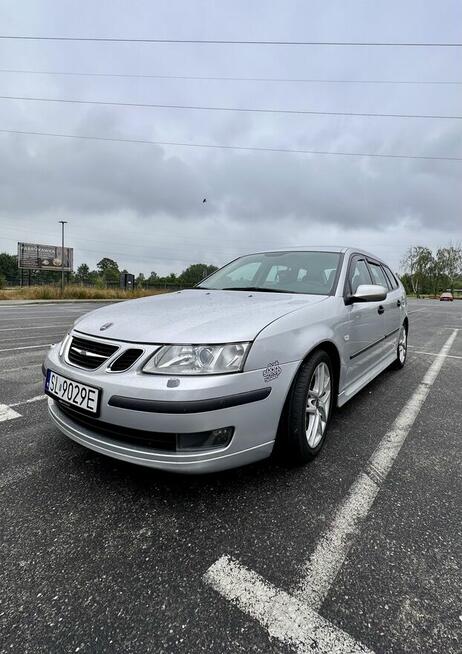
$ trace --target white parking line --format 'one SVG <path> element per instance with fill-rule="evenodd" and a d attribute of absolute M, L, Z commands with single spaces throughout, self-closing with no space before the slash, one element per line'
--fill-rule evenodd
<path fill-rule="evenodd" d="M 377 447 L 364 471 L 358 477 L 344 502 L 340 507 L 330 527 L 318 544 L 315 551 L 305 566 L 303 578 L 295 595 L 314 608 L 319 608 L 324 600 L 351 546 L 353 538 L 360 524 L 367 515 L 383 482 L 388 474 L 449 352 L 457 333 L 453 332 L 441 349 L 438 357 L 434 360 L 423 379 L 411 397 Z"/>
<path fill-rule="evenodd" d="M 61 340 L 65 332 L 65 330 L 59 332 L 56 334 L 55 332 L 49 333 L 40 337 L 36 335 L 32 336 L 20 336 L 4 339 L 2 339 L 2 344 L 20 341 L 32 340 L 36 340 L 40 338 L 58 338 Z"/>
<path fill-rule="evenodd" d="M 367 515 L 434 383 L 457 335 L 457 329 L 448 338 L 417 388 L 375 450 L 364 471 L 360 473 L 334 517 L 330 526 L 318 542 L 314 552 L 304 565 L 301 580 L 292 596 L 273 587 L 256 575 L 225 556 L 212 565 L 204 576 L 204 580 L 220 593 L 262 624 L 271 636 L 275 637 L 292 646 L 300 653 L 325 653 L 333 654 L 370 651 L 359 643 L 354 643 L 347 634 L 319 616 L 316 612 L 321 606 L 335 579 Z"/>
<path fill-rule="evenodd" d="M 18 413 L 12 409 L 8 405 L 0 404 L 0 422 L 3 422 L 9 420 L 15 419 L 21 417 L 21 414 Z"/>
<path fill-rule="evenodd" d="M 10 322 L 19 321 L 24 322 L 25 320 L 42 319 L 44 318 L 48 320 L 51 319 L 59 320 L 68 321 L 75 319 L 75 316 L 71 315 L 65 315 L 61 314 L 45 314 L 47 315 L 32 314 L 25 316 L 24 315 L 18 316 L 14 316 L 6 318 L 4 317 L 0 318 L 0 322 Z"/>
<path fill-rule="evenodd" d="M 371 650 L 356 642 L 345 632 L 339 629 L 295 597 L 273 586 L 257 574 L 241 565 L 229 557 L 223 556 L 209 568 L 204 579 L 223 596 L 260 623 L 268 632 L 271 637 L 278 639 L 300 652 L 315 654 L 372 654 Z"/>
<path fill-rule="evenodd" d="M 0 352 L 15 351 L 19 350 L 36 349 L 40 348 L 45 349 L 46 347 L 50 347 L 53 343 L 45 343 L 47 344 L 34 345 L 9 348 L 0 349 Z"/>
<path fill-rule="evenodd" d="M 4 369 L 0 369 L 0 376 L 3 374 L 21 371 L 32 368 L 36 368 L 36 367 L 40 368 L 42 364 L 40 363 L 36 363 L 38 364 L 30 364 L 19 367 Z"/>
<path fill-rule="evenodd" d="M 456 311 L 445 311 L 442 309 L 433 309 L 427 308 L 429 309 L 415 309 L 415 311 L 409 311 L 410 316 L 416 313 L 422 313 L 422 312 L 431 314 L 433 316 L 450 316 L 456 319 L 460 317 Z"/>
<path fill-rule="evenodd" d="M 28 327 L 16 327 L 0 328 L 0 332 L 11 331 L 24 331 L 24 330 L 28 331 L 38 329 L 47 329 L 55 327 L 59 327 L 61 328 L 65 325 L 61 324 L 52 324 L 50 325 L 44 325 Z"/>
<path fill-rule="evenodd" d="M 438 357 L 439 356 L 443 356 L 439 353 L 428 352 L 424 351 L 414 350 L 413 349 L 412 354 L 420 354 L 430 356 L 434 356 Z M 457 359 L 462 359 L 462 356 L 456 355 L 446 355 L 446 358 Z M 410 347 L 412 346 L 407 346 Z"/>
<path fill-rule="evenodd" d="M 46 395 L 42 394 L 43 395 L 36 396 L 32 398 L 25 400 L 20 401 L 9 405 L 11 407 L 17 407 L 23 405 L 32 403 L 46 399 L 47 397 Z"/>
<path fill-rule="evenodd" d="M 23 415 L 14 410 L 14 408 L 44 400 L 48 397 L 45 395 L 39 395 L 26 400 L 24 400 L 8 405 L 0 404 L 0 422 L 4 422 L 10 420 L 16 419 L 21 417 Z"/>
<path fill-rule="evenodd" d="M 24 305 L 3 305 L 3 300 L 0 306 L 0 311 L 2 315 L 5 312 L 13 311 L 20 309 L 20 313 L 23 315 L 28 315 L 26 312 L 27 309 L 30 309 L 30 306 L 28 307 Z M 51 306 L 53 305 L 41 305 L 47 307 Z M 30 314 L 33 315 L 35 314 Z"/>

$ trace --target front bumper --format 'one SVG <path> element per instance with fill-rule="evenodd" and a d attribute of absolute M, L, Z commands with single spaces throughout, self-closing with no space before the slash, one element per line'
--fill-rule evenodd
<path fill-rule="evenodd" d="M 44 367 L 71 379 L 102 388 L 102 394 L 99 421 L 129 430 L 138 430 L 176 434 L 202 432 L 232 426 L 234 430 L 233 438 L 227 447 L 185 453 L 160 451 L 140 444 L 123 442 L 107 433 L 103 435 L 65 413 L 56 401 L 49 398 L 48 406 L 51 419 L 65 435 L 88 448 L 115 458 L 145 466 L 183 473 L 198 473 L 218 471 L 250 463 L 269 456 L 272 451 L 283 406 L 294 375 L 298 366 L 297 362 L 281 365 L 281 374 L 269 384 L 264 381 L 263 370 L 258 370 L 228 375 L 196 377 L 179 377 L 179 385 L 173 388 L 166 385 L 170 377 L 144 374 L 137 369 L 117 374 L 84 370 L 70 365 L 59 358 L 57 345 L 48 352 Z"/>

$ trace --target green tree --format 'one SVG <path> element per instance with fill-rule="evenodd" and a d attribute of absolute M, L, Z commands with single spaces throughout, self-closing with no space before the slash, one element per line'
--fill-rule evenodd
<path fill-rule="evenodd" d="M 99 272 L 96 270 L 91 270 L 89 274 L 89 282 L 91 285 L 95 285 L 97 283 L 98 279 L 101 279 Z"/>
<path fill-rule="evenodd" d="M 19 283 L 19 271 L 17 265 L 17 256 L 6 253 L 0 253 L 0 272 L 5 278 L 7 280 L 13 283 Z"/>
<path fill-rule="evenodd" d="M 399 276 L 399 277 L 405 289 L 406 293 L 410 294 L 411 292 L 412 294 L 412 284 L 411 279 L 409 273 L 404 273 Z"/>
<path fill-rule="evenodd" d="M 450 289 L 453 293 L 456 279 L 462 272 L 462 249 L 461 245 L 452 245 L 452 244 L 447 247 L 442 249 L 442 256 L 444 268 L 444 272 L 447 277 Z"/>
<path fill-rule="evenodd" d="M 438 295 L 441 290 L 447 286 L 448 280 L 446 272 L 446 257 L 444 248 L 439 248 L 434 256 L 430 271 L 431 281 L 431 290 L 434 295 Z"/>
<path fill-rule="evenodd" d="M 172 272 L 167 276 L 163 278 L 162 279 L 161 281 L 167 284 L 177 284 L 179 283 L 179 279 L 177 278 L 176 274 Z"/>
<path fill-rule="evenodd" d="M 104 282 L 109 283 L 118 283 L 120 274 L 119 269 L 117 262 L 109 258 L 105 257 L 97 263 L 97 268 Z"/>
<path fill-rule="evenodd" d="M 418 296 L 422 291 L 425 283 L 431 275 L 434 264 L 433 254 L 429 248 L 422 246 L 412 246 L 407 251 L 402 261 L 402 265 L 405 272 L 409 274 L 413 293 Z"/>
<path fill-rule="evenodd" d="M 97 268 L 100 273 L 103 274 L 109 269 L 114 269 L 119 270 L 119 268 L 117 262 L 109 258 L 105 257 L 104 258 L 100 260 L 97 264 Z"/>
<path fill-rule="evenodd" d="M 86 263 L 82 263 L 77 269 L 75 276 L 75 280 L 80 283 L 89 283 L 90 279 L 90 271 L 89 267 Z"/>

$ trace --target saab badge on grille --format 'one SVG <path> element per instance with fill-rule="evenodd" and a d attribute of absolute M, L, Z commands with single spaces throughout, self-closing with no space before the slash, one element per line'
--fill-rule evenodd
<path fill-rule="evenodd" d="M 104 324 L 100 327 L 100 331 L 104 331 L 111 327 L 115 323 L 109 322 Z"/>

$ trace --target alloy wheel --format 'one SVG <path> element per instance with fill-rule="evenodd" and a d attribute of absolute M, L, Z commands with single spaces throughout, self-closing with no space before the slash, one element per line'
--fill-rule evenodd
<path fill-rule="evenodd" d="M 398 344 L 398 358 L 402 366 L 405 362 L 407 351 L 407 337 L 406 330 L 404 326 L 402 326 L 401 329 Z"/>
<path fill-rule="evenodd" d="M 306 407 L 306 418 L 305 422 L 306 438 L 310 448 L 316 448 L 322 439 L 326 428 L 330 409 L 332 389 L 331 374 L 328 366 L 325 362 L 321 362 L 316 367 L 311 378 L 308 393 Z"/>

